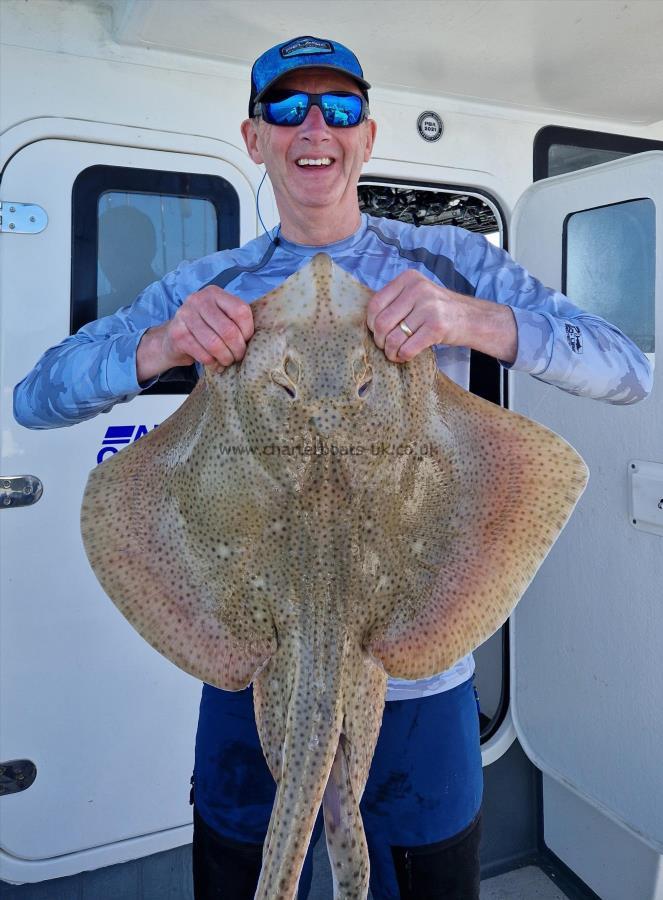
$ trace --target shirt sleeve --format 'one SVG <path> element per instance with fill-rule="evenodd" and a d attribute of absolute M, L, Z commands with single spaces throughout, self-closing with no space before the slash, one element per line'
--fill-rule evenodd
<path fill-rule="evenodd" d="M 563 294 L 545 286 L 520 265 L 505 251 L 495 246 L 481 235 L 457 229 L 463 232 L 457 266 L 461 273 L 473 286 L 475 297 L 494 300 L 511 307 L 517 327 L 518 345 L 516 358 L 510 368 L 528 373 L 545 382 L 571 393 L 617 404 L 629 404 L 641 400 L 651 392 L 653 379 L 652 366 L 643 352 L 619 329 L 602 318 L 585 312 L 576 306 Z"/>
<path fill-rule="evenodd" d="M 136 368 L 136 353 L 139 342 L 147 329 L 171 319 L 183 300 L 180 290 L 182 275 L 191 264 L 183 263 L 173 272 L 147 287 L 130 306 L 123 307 L 112 315 L 93 321 L 45 352 L 31 371 L 14 389 L 14 416 L 20 424 L 33 429 L 40 429 L 67 426 L 93 417 L 99 413 L 108 411 L 118 402 L 127 402 L 154 382 L 138 383 Z"/>

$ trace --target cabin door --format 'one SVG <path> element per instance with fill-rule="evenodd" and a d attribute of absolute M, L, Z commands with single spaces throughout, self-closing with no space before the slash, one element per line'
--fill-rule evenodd
<path fill-rule="evenodd" d="M 3 229 L 0 237 L 2 402 L 0 516 L 2 646 L 0 652 L 2 683 L 0 762 L 19 760 L 30 787 L 1 797 L 0 878 L 15 881 L 38 881 L 145 855 L 191 841 L 189 795 L 200 684 L 159 655 L 132 628 L 103 593 L 86 560 L 78 528 L 81 499 L 90 469 L 170 416 L 185 396 L 166 384 L 164 393 L 142 395 L 82 424 L 50 430 L 29 430 L 17 424 L 12 415 L 12 390 L 44 352 L 84 322 L 132 301 L 142 288 L 184 260 L 237 245 L 255 236 L 255 197 L 252 176 L 241 173 L 242 159 L 223 160 L 224 144 L 207 140 L 196 154 L 197 139 L 151 132 L 147 149 L 145 133 L 84 123 L 91 136 L 38 139 L 7 155 L 2 177 Z M 40 480 L 43 496 L 27 506 L 20 503 L 23 487 L 34 488 L 35 480 L 14 482 L 23 475 Z M 57 121 L 50 119 L 48 135 L 58 133 Z M 241 155 L 227 147 L 229 159 Z"/>
<path fill-rule="evenodd" d="M 617 877 L 611 867 L 618 852 L 604 835 L 603 852 L 596 854 L 588 824 L 594 814 L 658 853 L 663 853 L 663 662 L 663 373 L 659 364 L 653 394 L 645 401 L 623 407 L 572 396 L 523 374 L 510 373 L 510 407 L 559 432 L 582 454 L 591 472 L 589 484 L 570 521 L 511 619 L 512 711 L 517 734 L 528 756 L 544 774 L 544 824 L 546 843 L 604 897 L 654 897 L 652 890 L 609 880 Z M 536 183 L 521 196 L 513 215 L 513 256 L 545 284 L 565 292 L 576 304 L 617 324 L 654 360 L 663 345 L 663 152 L 652 151 Z M 595 872 L 578 871 L 590 856 L 596 857 Z"/>

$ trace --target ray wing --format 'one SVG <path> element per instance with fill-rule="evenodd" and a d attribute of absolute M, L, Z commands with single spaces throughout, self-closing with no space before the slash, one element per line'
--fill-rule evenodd
<path fill-rule="evenodd" d="M 271 617 L 259 590 L 251 587 L 259 568 L 254 556 L 262 527 L 260 498 L 272 487 L 251 455 L 224 455 L 220 449 L 220 437 L 226 446 L 241 446 L 241 430 L 229 399 L 235 376 L 235 367 L 218 376 L 207 372 L 187 400 L 167 421 L 93 470 L 89 478 L 82 505 L 81 530 L 88 559 L 104 589 L 126 618 L 153 647 L 193 676 L 224 689 L 237 690 L 245 687 L 276 647 Z M 210 378 L 222 379 L 226 391 L 209 391 Z"/>
<path fill-rule="evenodd" d="M 368 641 L 369 649 L 380 659 L 389 675 L 410 679 L 427 677 L 446 669 L 493 634 L 509 616 L 565 524 L 586 485 L 587 469 L 581 458 L 567 442 L 543 426 L 470 394 L 440 373 L 425 440 L 429 443 L 430 456 L 420 461 L 410 479 L 425 485 L 426 501 L 418 509 L 416 526 L 401 518 L 401 533 L 408 536 L 398 555 L 401 570 L 412 569 L 423 584 L 404 602 L 395 604 L 386 625 L 377 628 Z"/>

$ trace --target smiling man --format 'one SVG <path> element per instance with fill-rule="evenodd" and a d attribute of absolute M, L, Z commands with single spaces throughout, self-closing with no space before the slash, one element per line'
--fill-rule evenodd
<path fill-rule="evenodd" d="M 628 337 L 601 319 L 584 313 L 561 294 L 544 286 L 483 237 L 455 227 L 418 227 L 360 214 L 356 187 L 363 164 L 370 159 L 377 130 L 368 109 L 368 85 L 355 54 L 336 41 L 303 36 L 270 48 L 253 64 L 248 118 L 240 128 L 252 161 L 266 165 L 281 218 L 278 228 L 235 250 L 222 251 L 179 268 L 146 288 L 130 307 L 88 325 L 47 352 L 15 390 L 15 418 L 29 428 L 47 428 L 82 421 L 138 394 L 172 367 L 192 364 L 225 367 L 241 360 L 254 331 L 250 303 L 283 282 L 320 250 L 375 292 L 366 318 L 377 344 L 393 362 L 404 362 L 433 347 L 439 369 L 467 388 L 471 347 L 562 389 L 614 403 L 635 403 L 651 390 L 651 372 L 646 359 Z M 417 683 L 391 679 L 382 727 L 361 808 L 371 857 L 371 890 L 375 900 L 474 900 L 479 897 L 479 847 L 482 774 L 473 658 L 469 655 L 444 672 Z M 249 900 L 254 894 L 275 787 L 263 757 L 254 721 L 251 690 L 231 693 L 203 686 L 194 768 L 194 883 L 196 900 Z M 300 883 L 299 898 L 307 897 L 311 878 L 310 851 Z"/>

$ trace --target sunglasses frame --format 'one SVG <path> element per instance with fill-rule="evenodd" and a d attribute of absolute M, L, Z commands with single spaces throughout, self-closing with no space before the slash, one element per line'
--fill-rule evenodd
<path fill-rule="evenodd" d="M 366 120 L 369 114 L 368 102 L 363 95 L 347 91 L 326 91 L 320 94 L 299 90 L 292 89 L 275 92 L 271 95 L 272 100 L 267 97 L 255 104 L 254 117 L 260 117 L 268 124 L 280 127 L 297 127 L 305 121 L 312 107 L 317 106 L 320 110 L 326 125 L 332 128 L 340 128 L 344 129 L 356 127 Z M 325 112 L 322 105 L 322 97 L 354 97 L 361 102 L 360 116 L 357 122 L 345 125 L 328 123 L 325 117 Z M 299 95 L 307 96 L 308 104 L 304 116 L 300 122 L 275 122 L 268 119 L 266 108 L 267 104 L 284 100 Z M 275 100 L 276 93 L 284 95 Z"/>

